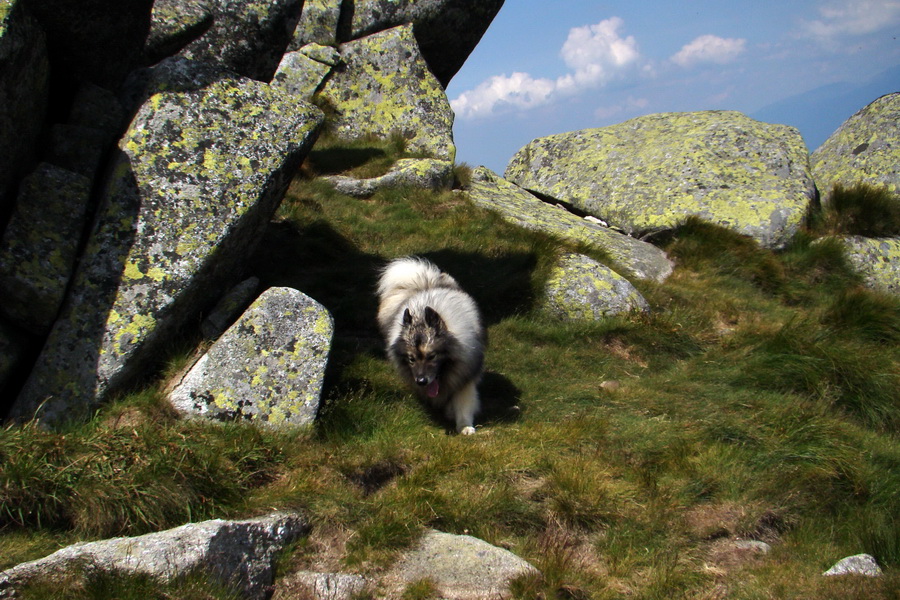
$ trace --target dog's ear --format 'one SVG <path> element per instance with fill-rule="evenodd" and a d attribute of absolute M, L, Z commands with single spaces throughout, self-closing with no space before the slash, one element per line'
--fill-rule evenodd
<path fill-rule="evenodd" d="M 402 323 L 404 326 L 408 326 L 412 324 L 412 316 L 410 311 L 407 307 L 404 312 L 402 319 Z"/>
<path fill-rule="evenodd" d="M 424 311 L 425 323 L 436 330 L 441 331 L 446 327 L 442 318 L 435 310 L 428 306 L 426 306 Z"/>

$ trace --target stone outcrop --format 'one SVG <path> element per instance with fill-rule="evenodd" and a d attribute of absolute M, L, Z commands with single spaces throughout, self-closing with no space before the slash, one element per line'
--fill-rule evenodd
<path fill-rule="evenodd" d="M 504 177 L 528 190 L 561 201 L 637 236 L 671 229 L 692 215 L 752 237 L 765 247 L 781 248 L 801 226 L 816 192 L 810 171 L 807 149 L 798 131 L 787 126 L 763 124 L 736 112 L 712 111 L 648 115 L 608 127 L 538 138 L 520 150 L 509 163 Z"/>
<path fill-rule="evenodd" d="M 387 174 L 377 177 L 365 179 L 358 179 L 351 177 L 338 175 L 322 177 L 327 181 L 331 183 L 338 192 L 354 197 L 367 197 L 382 189 L 387 189 L 405 187 L 433 190 L 449 189 L 453 182 L 453 163 L 448 161 L 431 159 L 399 159 Z"/>
<path fill-rule="evenodd" d="M 37 150 L 37 141 L 43 122 L 49 88 L 49 66 L 44 33 L 35 20 L 27 11 L 23 0 L 1 0 L 0 5 L 0 215 L 11 200 L 10 190 L 24 173 Z"/>
<path fill-rule="evenodd" d="M 544 306 L 552 314 L 561 319 L 570 321 L 585 320 L 600 320 L 604 318 L 636 311 L 649 311 L 648 303 L 629 281 L 606 266 L 584 255 L 569 253 L 562 256 L 552 270 L 545 291 Z"/>
<path fill-rule="evenodd" d="M 859 554 L 842 559 L 823 574 L 828 577 L 850 575 L 870 577 L 877 577 L 882 575 L 882 571 L 874 557 L 867 554 Z"/>
<path fill-rule="evenodd" d="M 848 259 L 856 271 L 863 277 L 864 283 L 867 287 L 895 295 L 900 295 L 900 238 L 868 238 L 860 236 L 845 236 L 840 239 Z"/>
<path fill-rule="evenodd" d="M 2 237 L 0 245 L 0 283 L 4 296 L 0 309 L 8 318 L 36 334 L 45 334 L 50 328 L 59 310 L 76 261 L 79 244 L 86 223 L 91 182 L 87 177 L 43 162 L 37 169 L 22 181 L 14 214 Z"/>
<path fill-rule="evenodd" d="M 341 64 L 340 54 L 334 48 L 312 44 L 305 46 L 298 51 L 285 54 L 280 63 L 273 78 L 272 85 L 285 93 L 302 100 L 308 101 L 313 99 L 315 94 L 333 69 Z"/>
<path fill-rule="evenodd" d="M 480 40 L 489 25 L 503 5 L 503 0 L 355 0 L 353 10 L 349 35 L 352 39 L 403 24 L 412 23 L 416 39 L 428 66 L 445 88 Z"/>
<path fill-rule="evenodd" d="M 478 600 L 486 598 L 510 598 L 509 583 L 515 578 L 540 574 L 532 565 L 508 551 L 471 536 L 449 534 L 430 530 L 423 537 L 417 547 L 400 559 L 384 582 L 390 590 L 401 591 L 408 585 L 427 578 L 433 583 L 440 598 L 451 600 Z M 387 597 L 399 597 L 399 593 Z"/>
<path fill-rule="evenodd" d="M 329 118 L 329 128 L 339 137 L 352 140 L 369 134 L 384 138 L 399 134 L 408 140 L 407 150 L 424 156 L 452 162 L 455 158 L 455 147 L 452 134 L 453 113 L 446 95 L 437 79 L 432 75 L 420 53 L 410 26 L 401 26 L 338 46 L 344 66 L 333 73 L 316 96 L 317 105 L 324 105 Z"/>
<path fill-rule="evenodd" d="M 102 208 L 63 313 L 57 321 L 31 375 L 11 412 L 17 418 L 29 418 L 41 407 L 41 419 L 48 423 L 83 415 L 97 406 L 107 393 L 128 382 L 145 367 L 169 335 L 215 299 L 228 285 L 271 217 L 290 179 L 314 139 L 323 117 L 318 109 L 286 97 L 262 83 L 225 74 L 185 90 L 185 79 L 168 83 L 169 90 L 153 94 L 144 102 L 118 146 L 119 152 L 105 187 Z M 185 65 L 182 76 L 191 71 Z"/>
<path fill-rule="evenodd" d="M 838 184 L 847 187 L 862 183 L 886 188 L 900 198 L 900 161 L 898 157 L 900 134 L 900 92 L 881 97 L 857 112 L 841 125 L 811 156 L 812 170 L 820 192 L 826 202 L 833 187 Z"/>
<path fill-rule="evenodd" d="M 309 425 L 314 419 L 318 409 L 324 373 L 334 328 L 333 319 L 325 308 L 301 292 L 288 288 L 270 288 L 258 298 L 233 326 L 228 329 L 198 361 L 169 395 L 170 402 L 182 413 L 220 420 L 248 420 L 275 425 Z"/>
<path fill-rule="evenodd" d="M 248 600 L 267 598 L 274 579 L 275 560 L 283 547 L 309 532 L 309 524 L 299 515 L 275 513 L 264 517 L 241 521 L 213 520 L 188 524 L 166 531 L 135 537 L 125 537 L 87 543 L 79 543 L 62 549 L 42 559 L 21 564 L 0 573 L 0 599 L 18 598 L 18 592 L 31 582 L 71 581 L 73 577 L 95 572 L 121 573 L 148 576 L 160 582 L 166 582 L 199 571 L 217 582 L 234 587 Z"/>
<path fill-rule="evenodd" d="M 479 167 L 474 171 L 471 183 L 467 189 L 468 197 L 477 205 L 496 212 L 507 221 L 525 228 L 541 231 L 573 242 L 584 243 L 606 252 L 617 266 L 633 277 L 661 282 L 671 274 L 673 266 L 663 251 L 650 244 L 633 238 L 591 221 L 579 217 L 562 208 L 549 205 L 525 190 L 501 178 L 485 167 Z"/>

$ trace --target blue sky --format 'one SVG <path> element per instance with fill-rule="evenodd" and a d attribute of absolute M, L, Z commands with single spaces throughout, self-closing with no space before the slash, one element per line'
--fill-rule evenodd
<path fill-rule="evenodd" d="M 900 90 L 900 0 L 695 0 L 679 2 L 644 0 L 634 2 L 590 0 L 508 0 L 447 91 L 456 115 L 454 135 L 458 149 L 457 162 L 486 166 L 502 174 L 513 153 L 533 139 L 556 133 L 615 124 L 640 115 L 663 112 L 720 109 L 737 110 L 764 121 L 789 124 L 798 128 L 812 151 L 851 114 L 880 95 Z"/>

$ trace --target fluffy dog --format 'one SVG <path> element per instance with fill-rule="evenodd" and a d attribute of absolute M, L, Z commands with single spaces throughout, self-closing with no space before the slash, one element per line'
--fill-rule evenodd
<path fill-rule="evenodd" d="M 458 432 L 463 435 L 475 434 L 474 417 L 481 407 L 476 386 L 482 375 L 485 335 L 478 309 L 473 299 L 463 291 L 454 279 L 427 260 L 416 257 L 394 259 L 382 270 L 378 285 L 379 305 L 377 320 L 386 342 L 387 355 L 400 373 L 423 399 L 436 408 L 443 408 L 447 417 L 453 421 Z"/>

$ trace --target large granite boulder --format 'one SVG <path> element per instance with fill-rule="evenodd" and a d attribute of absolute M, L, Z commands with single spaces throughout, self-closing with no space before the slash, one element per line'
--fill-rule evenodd
<path fill-rule="evenodd" d="M 296 51 L 286 53 L 279 64 L 271 83 L 275 87 L 299 99 L 306 101 L 312 100 L 315 93 L 333 70 L 341 64 L 340 54 L 334 48 L 317 44 L 309 44 Z"/>
<path fill-rule="evenodd" d="M 788 126 L 764 124 L 731 110 L 647 115 L 613 126 L 550 136 L 532 141 L 514 156 L 505 173 L 507 179 L 528 190 L 569 204 L 631 234 L 640 235 L 672 229 L 692 215 L 752 237 L 765 247 L 782 248 L 799 228 L 817 192 L 810 173 L 807 149 L 798 131 Z"/>
<path fill-rule="evenodd" d="M 0 288 L 4 289 L 0 301 L 0 311 L 18 325 L 36 334 L 47 334 L 61 306 L 67 285 L 74 270 L 81 237 L 86 226 L 91 180 L 83 176 L 43 162 L 36 170 L 24 179 L 20 187 L 16 208 L 0 244 Z"/>
<path fill-rule="evenodd" d="M 630 282 L 604 265 L 584 255 L 569 253 L 563 255 L 552 270 L 545 290 L 544 305 L 549 312 L 558 318 L 569 321 L 587 320 L 594 321 L 617 315 L 633 312 L 644 312 L 650 309 L 646 300 Z"/>
<path fill-rule="evenodd" d="M 303 7 L 301 19 L 293 33 L 293 37 L 288 47 L 289 51 L 295 51 L 308 44 L 318 44 L 326 46 L 336 46 L 340 41 L 349 41 L 338 38 L 338 27 L 340 22 L 344 0 L 306 0 Z"/>
<path fill-rule="evenodd" d="M 272 77 L 290 41 L 301 14 L 304 0 L 270 0 L 265 2 L 238 0 L 209 0 L 208 4 L 212 17 L 211 25 L 200 36 L 183 47 L 178 53 L 183 57 L 217 64 L 250 78 L 268 82 Z M 163 27 L 165 19 L 170 15 L 179 20 L 179 10 L 154 13 L 156 28 Z M 200 17 L 192 0 L 186 0 L 185 11 L 191 23 Z M 176 29 L 179 21 L 174 24 Z"/>
<path fill-rule="evenodd" d="M 411 22 L 424 59 L 441 84 L 446 87 L 476 46 L 503 4 L 503 0 L 354 0 L 348 40 L 353 39 Z"/>
<path fill-rule="evenodd" d="M 144 373 L 170 335 L 214 302 L 237 277 L 311 144 L 323 119 L 320 110 L 285 96 L 265 84 L 225 74 L 190 89 L 187 78 L 146 99 L 120 142 L 104 191 L 96 224 L 64 307 L 11 414 L 24 420 L 36 415 L 47 424 L 88 415 L 107 394 Z"/>
<path fill-rule="evenodd" d="M 45 114 L 49 81 L 49 66 L 44 34 L 38 24 L 25 10 L 25 0 L 0 0 L 0 213 L 4 212 L 13 195 L 9 192 L 14 186 L 17 178 L 24 174 L 37 149 L 38 137 Z"/>
<path fill-rule="evenodd" d="M 144 54 L 147 62 L 152 64 L 164 58 L 175 55 L 181 49 L 202 35 L 212 24 L 214 19 L 212 5 L 208 0 L 155 0 L 152 8 L 150 28 L 144 47 Z"/>
<path fill-rule="evenodd" d="M 431 74 L 420 53 L 410 26 L 401 26 L 341 45 L 339 50 L 344 66 L 332 74 L 316 97 L 317 104 L 325 106 L 330 128 L 341 138 L 354 139 L 371 135 L 384 138 L 399 134 L 408 139 L 407 150 L 424 156 L 452 162 L 456 158 L 452 132 L 453 113 L 445 93 L 438 80 Z"/>
<path fill-rule="evenodd" d="M 633 277 L 662 282 L 672 273 L 673 265 L 662 250 L 654 246 L 575 215 L 562 208 L 547 204 L 525 190 L 500 177 L 485 167 L 480 167 L 474 170 L 471 182 L 466 191 L 469 198 L 477 205 L 500 214 L 504 220 L 525 228 L 540 231 L 578 243 L 584 243 L 607 253 L 617 266 Z"/>
<path fill-rule="evenodd" d="M 169 395 L 169 401 L 182 413 L 220 420 L 247 420 L 275 425 L 306 425 L 312 423 L 317 413 L 324 374 L 334 328 L 333 319 L 324 307 L 299 291 L 288 288 L 270 288 L 258 298 L 235 324 L 226 331 L 198 361 Z"/>
<path fill-rule="evenodd" d="M 123 537 L 68 546 L 44 558 L 21 564 L 0 573 L 0 599 L 18 598 L 18 592 L 32 582 L 49 583 L 57 580 L 71 583 L 86 574 L 97 572 L 144 575 L 163 583 L 198 572 L 208 575 L 212 581 L 233 587 L 249 600 L 268 598 L 275 575 L 275 564 L 279 555 L 286 546 L 309 532 L 309 524 L 298 515 L 276 513 L 263 517 L 241 521 L 227 521 L 219 519 L 187 524 L 170 530 L 133 537 Z"/>
<path fill-rule="evenodd" d="M 900 295 L 900 238 L 870 238 L 859 236 L 845 236 L 840 238 L 848 259 L 853 267 L 863 278 L 865 285 L 870 288 L 895 295 Z"/>
<path fill-rule="evenodd" d="M 900 92 L 881 97 L 854 114 L 835 131 L 811 156 L 812 168 L 816 183 L 825 201 L 835 184 L 847 187 L 862 183 L 887 188 L 900 198 Z"/>

